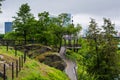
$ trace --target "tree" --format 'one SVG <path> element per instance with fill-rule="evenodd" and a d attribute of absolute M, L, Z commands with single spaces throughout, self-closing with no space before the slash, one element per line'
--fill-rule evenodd
<path fill-rule="evenodd" d="M 99 56 L 99 52 L 100 52 L 98 48 L 99 45 L 100 47 L 99 41 L 100 43 L 99 39 L 100 41 L 100 29 L 97 25 L 97 24 L 94 19 L 91 19 L 90 24 L 88 28 L 87 39 L 88 40 L 89 52 L 88 51 L 89 55 L 88 53 L 87 57 L 88 55 L 91 56 L 90 60 L 92 61 L 90 62 L 94 62 L 87 65 L 89 65 L 88 68 L 88 72 L 94 74 L 98 74 L 98 71 L 100 67 L 99 64 L 100 66 Z"/>
<path fill-rule="evenodd" d="M 37 29 L 38 27 L 37 31 L 36 29 L 37 33 L 36 37 L 39 37 L 38 41 L 39 39 L 40 43 L 47 45 L 50 45 L 52 41 L 52 35 L 53 35 L 51 31 L 50 24 L 51 22 L 50 21 L 49 12 L 44 11 L 44 12 L 38 14 L 38 18 L 39 18 L 38 22 L 38 26 Z"/>
<path fill-rule="evenodd" d="M 70 20 L 69 14 L 65 13 L 62 13 L 57 16 L 59 17 L 55 17 L 51 18 L 52 20 L 52 28 L 55 35 L 55 43 L 57 41 L 59 44 L 59 49 L 62 45 L 63 37 L 63 35 L 67 34 L 65 35 L 72 35 L 77 36 L 75 35 L 79 34 L 80 30 L 82 29 L 79 23 L 76 27 L 72 24 L 74 23 L 71 23 L 71 18 Z"/>
<path fill-rule="evenodd" d="M 57 36 L 58 36 L 59 40 L 60 40 L 59 47 L 60 49 L 62 45 L 62 38 L 65 33 L 65 31 L 64 27 L 67 27 L 70 23 L 70 17 L 67 15 L 70 15 L 66 13 L 62 13 L 58 15 L 58 17 L 59 21 L 58 19 L 59 23 L 58 25 L 60 28 L 59 27 L 60 30 Z"/>
<path fill-rule="evenodd" d="M 66 25 L 70 24 L 70 19 L 69 14 L 65 13 L 62 13 L 58 15 L 59 21 L 60 21 L 59 26 L 63 27 L 64 26 L 68 26 Z"/>
<path fill-rule="evenodd" d="M 12 18 L 16 19 L 13 21 L 13 28 L 16 33 L 17 34 L 19 34 L 16 36 L 20 36 L 23 37 L 24 41 L 25 39 L 25 43 L 26 45 L 27 36 L 28 38 L 30 33 L 31 35 L 31 30 L 30 32 L 31 28 L 32 26 L 33 28 L 33 24 L 30 22 L 34 21 L 34 17 L 33 16 L 30 12 L 30 8 L 28 4 L 26 3 L 27 4 L 22 4 L 21 7 L 20 6 L 18 13 L 17 11 L 17 16 Z"/>
<path fill-rule="evenodd" d="M 120 69 L 119 65 L 120 67 L 119 63 L 120 59 L 118 58 L 120 57 L 118 53 L 117 55 L 117 44 L 118 44 L 114 37 L 116 34 L 117 33 L 114 28 L 115 27 L 114 23 L 113 25 L 110 19 L 108 19 L 104 18 L 104 25 L 102 26 L 103 30 L 102 34 L 103 36 L 103 38 L 102 38 L 104 42 L 102 43 L 104 43 L 103 48 L 101 55 L 101 61 L 102 66 L 101 65 L 102 69 L 101 70 L 103 69 L 102 74 L 106 74 L 107 76 L 102 79 L 110 80 L 114 80 L 112 79 L 119 75 L 120 73 Z M 103 67 L 102 68 L 103 65 L 105 66 Z"/>
<path fill-rule="evenodd" d="M 0 14 L 2 12 L 1 9 L 2 3 L 1 2 L 5 0 L 0 0 Z"/>
<path fill-rule="evenodd" d="M 13 32 L 9 32 L 5 34 L 4 39 L 9 40 L 13 40 L 17 39 L 17 37 L 16 33 L 12 31 Z"/>
<path fill-rule="evenodd" d="M 96 22 L 92 19 L 91 20 L 90 25 L 89 25 L 87 37 L 89 49 L 88 53 L 89 57 L 89 61 L 90 61 L 88 65 L 87 64 L 88 68 L 88 72 L 93 75 L 95 75 L 98 79 L 99 80 L 113 80 L 120 72 L 119 67 L 120 69 L 119 61 L 119 57 L 118 59 L 119 55 L 117 53 L 117 43 L 115 39 L 114 38 L 115 33 L 116 35 L 116 31 L 114 29 L 114 23 L 113 25 L 109 19 L 104 19 L 104 24 L 101 29 L 98 27 Z"/>

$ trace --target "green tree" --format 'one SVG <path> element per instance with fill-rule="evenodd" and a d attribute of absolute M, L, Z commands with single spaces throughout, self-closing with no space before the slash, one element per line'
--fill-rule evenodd
<path fill-rule="evenodd" d="M 25 45 L 26 43 L 26 41 L 29 36 L 31 33 L 31 27 L 33 27 L 33 24 L 30 22 L 34 21 L 34 17 L 33 16 L 30 12 L 30 10 L 31 10 L 29 5 L 26 3 L 27 4 L 22 4 L 20 8 L 19 9 L 18 13 L 17 11 L 17 16 L 12 18 L 16 19 L 13 21 L 13 28 L 16 34 L 19 34 L 16 36 L 21 37 L 25 40 Z"/>
<path fill-rule="evenodd" d="M 52 20 L 52 27 L 54 35 L 55 41 L 56 43 L 56 40 L 58 44 L 59 42 L 59 49 L 62 45 L 63 39 L 62 40 L 63 35 L 66 35 L 64 34 L 68 35 L 72 35 L 76 36 L 78 33 L 79 35 L 79 33 L 82 28 L 80 25 L 81 24 L 77 24 L 76 28 L 71 22 L 71 18 L 70 20 L 69 14 L 65 13 L 62 13 L 57 16 L 59 17 L 55 17 L 51 18 Z"/>
<path fill-rule="evenodd" d="M 103 38 L 103 44 L 104 42 L 103 48 L 101 52 L 101 66 L 102 74 L 107 75 L 104 77 L 100 79 L 111 80 L 112 80 L 119 75 L 117 74 L 120 74 L 120 69 L 119 65 L 120 67 L 119 63 L 120 59 L 118 58 L 120 57 L 117 53 L 117 44 L 118 44 L 114 37 L 116 34 L 117 33 L 114 28 L 115 27 L 114 23 L 113 25 L 110 19 L 108 19 L 104 18 L 104 25 L 102 26 L 103 30 L 102 34 L 103 36 L 102 40 Z"/>
<path fill-rule="evenodd" d="M 44 11 L 44 12 L 38 14 L 38 19 L 39 17 L 38 24 L 38 29 L 37 31 L 36 29 L 37 33 L 36 37 L 40 37 L 39 38 L 38 40 L 41 41 L 39 42 L 46 45 L 50 45 L 52 41 L 52 34 L 53 36 L 52 31 L 50 27 L 50 23 L 52 23 L 50 21 L 49 12 Z"/>
<path fill-rule="evenodd" d="M 66 27 L 64 28 L 66 28 L 65 33 L 66 34 L 70 35 L 74 35 L 77 36 L 80 32 L 82 29 L 81 25 L 79 24 L 78 23 L 75 27 L 73 24 L 70 24 Z"/>
<path fill-rule="evenodd" d="M 70 19 L 69 14 L 65 13 L 62 13 L 58 15 L 59 21 L 60 21 L 59 25 L 60 27 L 67 26 L 69 23 L 70 25 Z"/>
<path fill-rule="evenodd" d="M 90 58 L 89 58 L 92 63 L 88 64 L 89 65 L 88 68 L 88 72 L 94 74 L 98 74 L 100 66 L 99 56 L 99 52 L 100 52 L 98 48 L 98 46 L 100 46 L 99 42 L 100 38 L 99 40 L 100 36 L 100 29 L 97 25 L 97 24 L 94 19 L 91 19 L 90 24 L 88 28 L 87 38 L 88 42 L 89 50 L 87 57 L 89 54 Z"/>
<path fill-rule="evenodd" d="M 113 25 L 109 19 L 104 19 L 104 25 L 100 28 L 98 27 L 96 22 L 92 19 L 91 20 L 88 30 L 87 38 L 88 42 L 88 46 L 89 48 L 87 56 L 89 55 L 89 56 L 88 60 L 91 61 L 87 63 L 88 68 L 88 72 L 93 75 L 95 75 L 98 79 L 99 80 L 113 80 L 114 78 L 114 77 L 118 76 L 118 75 L 120 72 L 119 67 L 120 69 L 119 64 L 119 55 L 117 53 L 117 42 L 114 38 L 114 36 L 116 33 L 116 31 L 114 29 L 114 23 Z"/>
<path fill-rule="evenodd" d="M 60 42 L 60 35 L 58 34 L 61 34 L 64 30 L 62 29 L 64 28 L 59 26 L 60 22 L 59 18 L 57 17 L 51 17 L 50 20 L 50 29 L 52 33 L 53 37 L 53 43 L 54 47 L 56 47 L 57 48 Z"/>
<path fill-rule="evenodd" d="M 62 45 L 62 38 L 65 33 L 65 28 L 63 27 L 67 27 L 70 23 L 70 19 L 69 14 L 65 13 L 62 13 L 58 15 L 58 17 L 59 21 L 58 19 L 59 23 L 58 21 L 59 25 L 58 23 L 59 28 L 57 28 L 61 31 L 58 31 L 58 35 L 57 35 L 60 41 L 59 45 L 59 49 Z"/>
<path fill-rule="evenodd" d="M 17 37 L 16 33 L 12 31 L 13 32 L 9 32 L 5 34 L 4 39 L 9 40 L 13 40 L 17 39 Z"/>

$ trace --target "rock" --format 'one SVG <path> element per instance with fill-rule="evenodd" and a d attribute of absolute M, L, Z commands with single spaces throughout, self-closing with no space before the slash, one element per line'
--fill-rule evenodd
<path fill-rule="evenodd" d="M 7 69 L 8 68 L 11 66 L 7 63 L 5 63 Z"/>
<path fill-rule="evenodd" d="M 58 69 L 63 71 L 65 69 L 66 65 L 66 64 L 59 55 L 55 54 L 50 54 L 52 53 L 48 54 L 51 50 L 52 52 L 52 48 L 48 47 L 49 46 L 44 46 L 37 44 L 33 44 L 31 45 L 27 45 L 23 47 L 19 48 L 20 49 L 23 51 L 24 50 L 28 51 L 27 52 L 27 55 L 31 58 L 35 58 L 36 59 L 40 62 L 46 63 L 45 64 Z"/>
<path fill-rule="evenodd" d="M 0 60 L 1 60 L 5 57 L 3 55 L 0 55 Z"/>
<path fill-rule="evenodd" d="M 45 64 L 60 70 L 63 71 L 65 69 L 66 65 L 66 64 L 61 58 L 61 57 L 55 54 L 48 54 L 41 57 L 40 54 L 37 58 L 40 62 L 45 63 Z"/>
<path fill-rule="evenodd" d="M 38 48 L 40 47 L 36 47 L 36 50 L 35 48 L 30 50 L 28 54 L 29 57 L 31 58 L 35 58 L 35 57 L 40 55 L 44 53 L 52 50 L 52 49 L 48 47 L 42 46 L 43 47 Z"/>
<path fill-rule="evenodd" d="M 0 64 L 3 64 L 7 61 L 0 61 Z"/>
<path fill-rule="evenodd" d="M 48 47 L 43 47 L 40 49 L 40 53 L 44 53 L 45 52 L 53 50 L 52 49 Z"/>
<path fill-rule="evenodd" d="M 0 61 L 0 64 L 3 64 L 1 65 L 5 64 L 6 65 L 6 69 L 10 67 L 10 64 L 6 63 L 6 61 Z"/>
<path fill-rule="evenodd" d="M 50 65 L 51 67 L 55 67 L 55 68 L 60 70 L 63 71 L 67 65 L 66 64 L 64 61 L 55 61 L 56 62 L 52 62 Z"/>

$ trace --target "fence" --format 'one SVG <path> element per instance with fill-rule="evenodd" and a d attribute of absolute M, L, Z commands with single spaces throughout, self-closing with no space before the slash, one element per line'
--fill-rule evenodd
<path fill-rule="evenodd" d="M 19 73 L 23 67 L 23 65 L 26 61 L 27 51 L 25 50 L 23 55 L 22 55 L 17 59 L 14 61 L 10 63 L 8 63 L 4 62 L 2 66 L 3 66 L 2 71 L 1 73 L 0 71 L 0 78 L 1 76 L 0 80 L 2 78 L 4 80 L 10 79 L 8 80 L 14 80 L 14 78 L 19 76 Z M 15 56 L 17 56 L 17 50 L 18 46 L 22 45 L 17 43 L 17 44 L 16 46 L 16 41 L 12 40 L 0 40 L 0 44 L 6 46 L 6 51 L 8 51 L 10 47 L 8 46 L 13 46 L 15 51 Z M 20 40 L 19 43 L 21 43 Z"/>
<path fill-rule="evenodd" d="M 15 77 L 18 77 L 19 73 L 23 67 L 23 66 L 26 61 L 26 53 L 23 54 L 25 55 L 21 55 L 18 59 L 13 62 L 9 63 L 4 63 L 3 66 L 3 71 L 2 75 L 4 76 L 0 76 L 4 79 L 2 80 L 8 80 L 6 79 L 13 80 L 14 80 Z"/>
<path fill-rule="evenodd" d="M 0 44 L 3 45 L 10 45 L 10 46 L 15 44 L 18 45 L 23 45 L 30 44 L 39 43 L 39 41 L 35 40 L 8 40 L 0 39 Z"/>

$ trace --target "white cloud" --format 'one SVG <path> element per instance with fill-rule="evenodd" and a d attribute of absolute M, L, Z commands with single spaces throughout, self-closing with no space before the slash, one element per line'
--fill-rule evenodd
<path fill-rule="evenodd" d="M 77 15 L 73 15 L 74 24 L 81 24 L 82 28 L 83 28 L 82 32 L 83 34 L 84 30 L 86 30 L 88 27 L 90 20 L 90 18 L 96 19 L 95 20 L 99 27 L 101 27 L 103 24 L 103 18 L 110 18 L 112 23 L 115 24 L 115 30 L 119 32 L 120 32 L 120 18 L 114 17 L 107 17 L 94 15 L 84 14 L 75 14 Z"/>
<path fill-rule="evenodd" d="M 35 16 L 36 18 L 37 16 L 37 14 L 44 11 L 48 11 L 51 14 L 59 14 L 64 12 L 69 13 L 70 13 L 75 17 L 73 17 L 75 25 L 76 23 L 80 23 L 83 27 L 87 28 L 86 27 L 89 25 L 90 17 L 95 19 L 98 24 L 99 25 L 103 24 L 103 17 L 110 18 L 111 18 L 112 22 L 114 22 L 118 27 L 120 24 L 120 16 L 119 18 L 120 12 L 120 0 L 34 0 L 36 1 L 32 0 L 5 0 L 3 3 L 2 9 L 3 13 L 1 14 L 0 15 L 0 23 L 4 23 L 6 21 L 10 21 L 14 20 L 11 18 L 16 15 L 16 13 L 19 9 L 20 5 L 24 3 L 28 3 L 30 5 L 31 11 Z M 119 27 L 115 28 L 118 29 L 119 29 Z M 1 28 L 0 30 L 2 30 Z"/>
<path fill-rule="evenodd" d="M 80 24 L 84 27 L 82 28 L 87 28 L 91 19 L 91 18 L 95 19 L 96 23 L 98 23 L 98 25 L 102 25 L 103 23 L 103 18 L 102 18 L 99 16 L 92 15 L 86 14 L 76 14 L 78 15 L 73 15 L 74 17 L 73 16 L 74 24 L 80 23 L 78 24 Z"/>

